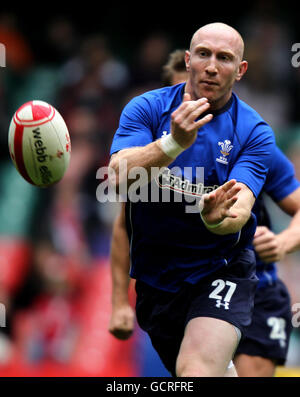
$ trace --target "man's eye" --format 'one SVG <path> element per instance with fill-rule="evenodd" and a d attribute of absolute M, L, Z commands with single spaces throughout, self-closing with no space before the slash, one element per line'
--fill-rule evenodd
<path fill-rule="evenodd" d="M 230 61 L 230 57 L 227 55 L 221 55 L 220 58 L 221 60 L 226 61 Z"/>

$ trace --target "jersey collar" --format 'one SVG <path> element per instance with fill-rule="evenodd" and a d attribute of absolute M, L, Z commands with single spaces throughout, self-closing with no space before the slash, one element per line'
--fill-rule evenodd
<path fill-rule="evenodd" d="M 227 103 L 221 108 L 214 111 L 209 111 L 209 110 L 201 115 L 201 117 L 202 117 L 209 113 L 213 115 L 214 116 L 216 116 L 220 114 L 225 112 L 226 111 L 231 107 L 233 100 L 233 95 L 231 95 L 231 96 Z M 181 97 L 182 99 L 185 91 L 185 87 L 186 83 L 183 83 L 183 85 L 181 91 Z"/>

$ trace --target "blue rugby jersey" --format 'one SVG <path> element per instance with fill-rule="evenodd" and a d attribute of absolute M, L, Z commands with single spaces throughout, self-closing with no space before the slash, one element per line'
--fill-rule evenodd
<path fill-rule="evenodd" d="M 255 111 L 233 94 L 229 102 L 221 109 L 214 114 L 212 121 L 199 129 L 197 138 L 193 145 L 178 156 L 164 171 L 159 177 L 154 179 L 147 187 L 152 186 L 148 193 L 156 186 L 159 190 L 159 200 L 130 202 L 126 204 L 127 224 L 130 241 L 131 259 L 130 276 L 148 283 L 154 287 L 170 291 L 176 291 L 184 281 L 192 283 L 228 264 L 243 247 L 250 247 L 256 227 L 256 220 L 254 214 L 240 232 L 223 236 L 216 235 L 205 228 L 198 212 L 187 213 L 186 198 L 193 197 L 199 199 L 203 193 L 213 190 L 233 178 L 247 185 L 257 198 L 262 189 L 271 160 L 274 147 L 274 135 L 272 129 Z M 134 98 L 125 106 L 121 116 L 119 126 L 112 143 L 111 154 L 126 148 L 146 145 L 170 132 L 171 113 L 182 103 L 185 83 L 151 91 Z M 170 202 L 164 202 L 162 191 L 170 193 Z M 184 198 L 179 203 L 178 195 Z M 199 170 L 204 169 L 204 176 Z"/>
<path fill-rule="evenodd" d="M 263 192 L 267 193 L 275 202 L 279 202 L 295 191 L 300 185 L 299 181 L 296 179 L 295 174 L 294 167 L 290 160 L 286 157 L 278 147 L 276 147 L 270 168 L 266 180 L 263 190 Z M 258 288 L 273 284 L 273 283 L 277 278 L 277 273 L 276 264 L 274 263 L 264 264 L 256 254 L 257 268 L 257 275 L 259 279 Z M 264 200 L 261 194 L 256 201 L 253 210 L 256 216 L 258 225 L 266 226 L 270 229 L 272 229 L 270 217 L 264 204 Z"/>

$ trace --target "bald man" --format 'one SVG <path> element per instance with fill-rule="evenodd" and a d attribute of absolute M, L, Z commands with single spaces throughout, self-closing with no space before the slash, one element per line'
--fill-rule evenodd
<path fill-rule="evenodd" d="M 186 83 L 151 91 L 132 99 L 124 108 L 111 148 L 110 180 L 118 192 L 127 192 L 126 211 L 127 231 L 130 243 L 130 276 L 136 280 L 136 314 L 138 323 L 148 334 L 163 363 L 173 376 L 227 376 L 236 374 L 231 360 L 244 329 L 250 323 L 257 280 L 255 273 L 255 256 L 251 245 L 256 226 L 256 220 L 251 209 L 264 184 L 274 148 L 274 135 L 270 126 L 251 108 L 239 99 L 232 91 L 234 83 L 240 80 L 247 69 L 247 63 L 243 58 L 243 40 L 235 29 L 222 23 L 214 23 L 204 26 L 195 32 L 185 58 L 188 78 Z"/>
<path fill-rule="evenodd" d="M 210 110 L 218 109 L 224 106 L 230 99 L 234 82 L 240 80 L 245 73 L 248 67 L 248 63 L 243 59 L 244 47 L 244 43 L 242 38 L 236 30 L 222 23 L 215 23 L 207 25 L 195 32 L 190 44 L 190 50 L 186 54 L 186 60 L 187 70 L 191 72 L 186 87 L 186 92 L 190 93 L 192 99 L 196 100 L 203 97 L 207 98 L 210 105 Z M 212 52 L 218 49 L 222 50 L 215 53 L 215 57 L 212 57 L 212 61 L 208 67 L 206 62 L 203 62 L 204 59 L 213 55 Z M 218 60 L 220 67 L 216 70 Z"/>

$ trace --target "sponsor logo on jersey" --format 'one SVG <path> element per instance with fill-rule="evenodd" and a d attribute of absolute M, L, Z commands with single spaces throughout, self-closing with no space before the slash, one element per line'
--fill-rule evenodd
<path fill-rule="evenodd" d="M 204 194 L 206 194 L 211 192 L 219 187 L 219 185 L 206 186 L 202 183 L 193 183 L 187 179 L 183 179 L 179 176 L 172 174 L 170 169 L 166 167 L 155 179 L 159 187 L 163 189 L 168 189 L 187 195 L 193 196 L 200 197 Z"/>

